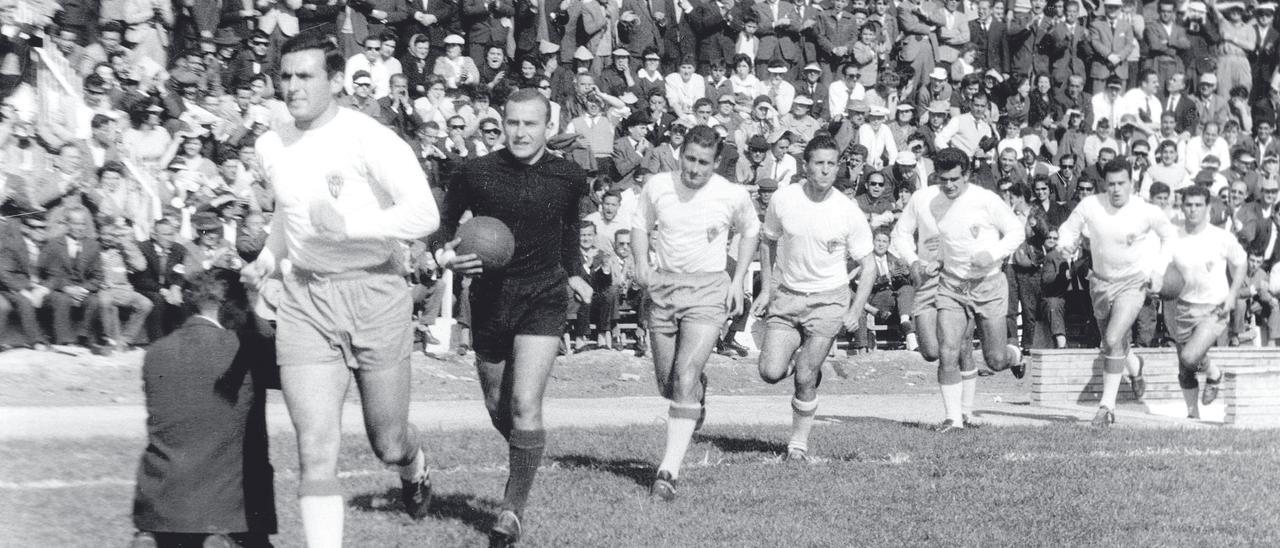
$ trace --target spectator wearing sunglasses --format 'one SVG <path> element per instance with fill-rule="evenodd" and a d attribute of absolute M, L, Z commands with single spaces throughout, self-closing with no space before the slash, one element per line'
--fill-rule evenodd
<path fill-rule="evenodd" d="M 368 71 L 361 70 L 355 72 L 352 76 L 352 92 L 339 98 L 340 105 L 365 114 L 377 120 L 383 120 L 382 108 L 378 100 L 373 97 L 373 79 Z"/>

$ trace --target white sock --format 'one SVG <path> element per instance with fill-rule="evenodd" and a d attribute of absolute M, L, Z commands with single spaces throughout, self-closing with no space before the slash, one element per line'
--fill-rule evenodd
<path fill-rule="evenodd" d="M 977 370 L 965 372 L 961 372 L 962 380 L 961 384 L 962 388 L 961 407 L 963 415 L 972 415 L 976 396 Z"/>
<path fill-rule="evenodd" d="M 415 482 L 423 478 L 426 472 L 425 465 L 425 455 L 421 448 L 417 449 L 413 460 L 408 464 L 399 466 L 399 474 L 402 480 L 411 482 Z"/>
<path fill-rule="evenodd" d="M 946 419 L 951 420 L 956 427 L 962 427 L 963 423 L 961 404 L 963 397 L 963 383 L 957 383 L 955 384 L 946 384 L 940 385 Z"/>
<path fill-rule="evenodd" d="M 793 397 L 792 401 L 793 417 L 792 429 L 788 449 L 796 449 L 807 452 L 807 443 L 814 420 L 818 403 L 816 398 L 807 402 L 799 400 Z"/>
<path fill-rule="evenodd" d="M 306 544 L 310 548 L 340 548 L 343 543 L 344 509 L 343 497 L 339 495 L 329 496 L 306 496 L 300 497 L 300 506 Z"/>
<path fill-rule="evenodd" d="M 1199 418 L 1199 388 L 1194 388 L 1190 389 L 1182 389 L 1182 393 L 1188 410 L 1188 416 L 1192 418 Z"/>
<path fill-rule="evenodd" d="M 696 419 L 668 417 L 666 447 L 663 459 L 658 469 L 670 472 L 673 479 L 678 477 L 681 465 L 689 447 L 696 423 Z M 697 410 L 696 404 L 693 408 Z"/>
<path fill-rule="evenodd" d="M 1103 390 L 1100 403 L 1100 406 L 1114 410 L 1116 406 L 1116 401 L 1123 374 L 1121 373 L 1103 373 Z"/>

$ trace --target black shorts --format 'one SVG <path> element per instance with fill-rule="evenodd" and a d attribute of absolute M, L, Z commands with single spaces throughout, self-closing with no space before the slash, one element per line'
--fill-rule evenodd
<path fill-rule="evenodd" d="M 515 278 L 497 276 L 474 279 L 470 289 L 471 321 L 473 347 L 479 359 L 491 363 L 503 362 L 511 358 L 514 338 L 518 335 L 562 336 L 565 327 L 569 297 L 566 273 L 560 269 L 545 274 Z"/>

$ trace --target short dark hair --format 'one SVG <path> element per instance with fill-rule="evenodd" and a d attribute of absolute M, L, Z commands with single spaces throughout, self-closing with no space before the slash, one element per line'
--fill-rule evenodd
<path fill-rule="evenodd" d="M 828 135 L 819 135 L 810 140 L 804 148 L 803 157 L 806 162 L 810 159 L 814 151 L 821 150 L 832 150 L 838 153 L 841 152 L 839 146 L 834 139 Z"/>
<path fill-rule="evenodd" d="M 1207 205 L 1211 200 L 1211 194 L 1208 188 L 1203 185 L 1191 185 L 1178 190 L 1181 193 L 1184 204 L 1189 197 L 1201 197 Z"/>
<path fill-rule="evenodd" d="M 1126 159 L 1117 157 L 1108 162 L 1103 166 L 1102 173 L 1103 177 L 1111 173 L 1122 172 L 1128 174 L 1131 170 L 1131 165 Z"/>
<path fill-rule="evenodd" d="M 692 144 L 710 148 L 714 150 L 718 156 L 723 146 L 723 140 L 715 130 L 708 126 L 699 125 L 689 130 L 685 135 L 682 150 Z"/>
<path fill-rule="evenodd" d="M 108 125 L 115 120 L 111 116 L 104 114 L 95 114 L 91 120 L 91 129 L 98 129 Z"/>
<path fill-rule="evenodd" d="M 1171 192 L 1170 187 L 1166 184 L 1162 182 L 1153 182 L 1149 189 L 1149 195 L 1153 197 L 1162 194 L 1167 194 Z"/>
<path fill-rule="evenodd" d="M 551 116 L 551 108 L 549 100 L 536 89 L 530 88 L 526 88 L 515 91 L 508 96 L 504 105 L 504 112 L 508 112 L 512 103 L 520 103 L 537 102 L 543 107 L 546 114 L 546 118 L 549 123 Z"/>
<path fill-rule="evenodd" d="M 621 200 L 622 197 L 620 191 L 616 190 L 611 190 L 606 192 L 601 199 L 603 203 L 604 200 L 612 197 Z"/>
<path fill-rule="evenodd" d="M 1008 189 L 1008 193 L 1012 196 L 1023 198 L 1025 200 L 1030 200 L 1033 196 L 1032 188 L 1027 183 L 1021 182 L 1016 182 Z"/>
<path fill-rule="evenodd" d="M 345 67 L 345 60 L 331 36 L 314 31 L 304 31 L 286 40 L 281 48 L 281 58 L 292 53 L 309 50 L 319 50 L 324 54 L 326 75 L 330 77 L 343 74 Z"/>
<path fill-rule="evenodd" d="M 118 21 L 107 21 L 100 26 L 98 31 L 100 35 L 107 32 L 113 32 L 123 34 L 124 32 L 124 26 Z"/>
<path fill-rule="evenodd" d="M 955 147 L 949 147 L 939 150 L 934 156 L 934 172 L 939 173 L 960 167 L 962 174 L 966 175 L 970 172 L 971 166 L 970 156 L 963 151 Z"/>

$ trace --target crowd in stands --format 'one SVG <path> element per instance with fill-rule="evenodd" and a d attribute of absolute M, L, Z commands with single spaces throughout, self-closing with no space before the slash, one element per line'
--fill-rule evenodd
<path fill-rule="evenodd" d="M 817 133 L 831 134 L 842 149 L 838 188 L 857 201 L 875 229 L 878 275 L 867 313 L 910 347 L 913 337 L 909 314 L 914 286 L 909 266 L 890 253 L 887 234 L 912 191 L 930 183 L 933 151 L 952 145 L 973 156 L 973 183 L 1002 194 L 1026 222 L 1029 242 L 1009 260 L 1010 314 L 1024 349 L 1089 344 L 1091 313 L 1073 309 L 1087 284 L 1088 258 L 1058 253 L 1055 230 L 1082 196 L 1101 190 L 1101 165 L 1118 156 L 1131 161 L 1136 194 L 1177 215 L 1178 189 L 1203 184 L 1213 192 L 1212 221 L 1236 234 L 1250 254 L 1248 279 L 1227 344 L 1280 339 L 1278 251 L 1280 184 L 1280 34 L 1273 1 L 1009 0 L 557 0 L 85 0 L 62 3 L 44 18 L 21 14 L 16 0 L 0 0 L 0 151 L 5 219 L 0 229 L 0 312 L 10 317 L 7 344 L 82 345 L 105 352 L 143 344 L 178 326 L 184 314 L 181 287 L 186 278 L 211 269 L 236 269 L 255 258 L 264 241 L 275 204 L 253 148 L 258 135 L 291 122 L 279 89 L 279 47 L 299 32 L 329 33 L 347 58 L 341 104 L 377 119 L 410 143 L 435 190 L 447 188 L 459 164 L 503 147 L 502 104 L 514 89 L 535 88 L 552 102 L 551 147 L 590 172 L 592 193 L 583 198 L 580 245 L 598 295 L 568 328 L 575 345 L 621 345 L 618 320 L 645 307 L 629 261 L 630 217 L 647 176 L 676 169 L 683 135 L 691 126 L 713 126 L 726 140 L 716 172 L 749 188 L 763 211 L 773 190 L 805 180 L 800 151 Z M 424 244 L 405 245 L 425 322 L 436 314 L 444 288 Z M 1159 300 L 1152 298 L 1133 338 L 1142 346 L 1161 345 Z M 851 352 L 875 347 L 875 330 L 849 334 Z M 723 352 L 739 352 L 740 317 L 724 331 Z M 55 91 L 74 104 L 55 122 L 47 115 Z"/>

